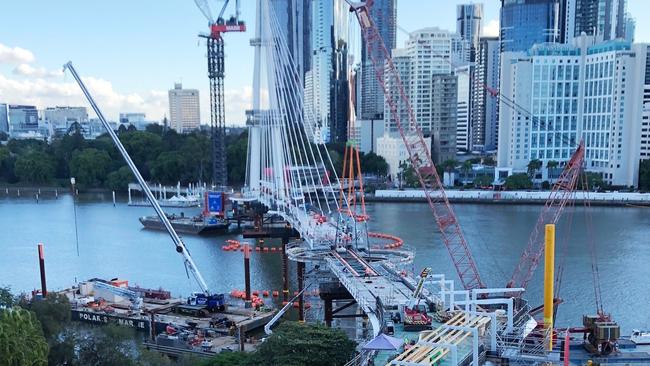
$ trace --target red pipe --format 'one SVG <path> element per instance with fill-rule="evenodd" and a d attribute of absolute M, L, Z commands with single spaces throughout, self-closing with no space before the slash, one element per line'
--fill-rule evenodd
<path fill-rule="evenodd" d="M 47 295 L 47 288 L 46 283 L 45 266 L 44 255 L 43 244 L 39 242 L 38 247 L 39 260 L 40 274 L 41 281 L 42 295 L 44 299 Z"/>

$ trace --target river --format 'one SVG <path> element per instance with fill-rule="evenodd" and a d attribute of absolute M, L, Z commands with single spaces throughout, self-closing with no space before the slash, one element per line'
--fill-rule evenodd
<path fill-rule="evenodd" d="M 166 233 L 144 230 L 138 220 L 139 216 L 153 214 L 153 209 L 146 207 L 130 207 L 121 199 L 114 208 L 109 194 L 84 194 L 77 201 L 78 255 L 75 237 L 75 217 L 72 197 L 68 195 L 40 199 L 38 203 L 32 198 L 0 197 L 0 286 L 10 286 L 14 292 L 30 291 L 39 287 L 39 279 L 36 243 L 45 243 L 46 266 L 49 289 L 67 288 L 77 281 L 95 277 L 107 278 L 120 277 L 145 287 L 163 287 L 178 295 L 186 295 L 198 289 L 192 280 L 188 279 L 183 265 Z M 582 314 L 595 312 L 589 238 L 593 238 L 598 256 L 604 307 L 622 327 L 625 335 L 634 327 L 650 328 L 650 209 L 627 207 L 568 208 L 558 229 L 557 262 L 565 261 L 563 282 L 560 295 L 564 300 L 558 311 L 558 325 L 581 325 Z M 498 205 L 458 204 L 454 207 L 483 278 L 489 287 L 501 287 L 507 282 L 521 254 L 542 207 L 526 205 Z M 371 230 L 385 232 L 402 237 L 410 248 L 416 250 L 416 260 L 411 269 L 417 272 L 426 266 L 432 267 L 434 273 L 444 273 L 456 279 L 454 268 L 434 226 L 428 206 L 420 203 L 373 203 L 368 206 Z M 220 250 L 226 239 L 238 237 L 234 234 L 220 237 L 199 237 L 186 235 L 184 239 L 197 265 L 212 289 L 226 292 L 243 286 L 243 263 L 241 254 Z M 281 290 L 281 257 L 277 254 L 256 254 L 251 259 L 253 289 Z M 526 297 L 535 305 L 541 302 L 541 264 L 529 287 Z M 174 209 L 188 213 L 199 209 Z"/>

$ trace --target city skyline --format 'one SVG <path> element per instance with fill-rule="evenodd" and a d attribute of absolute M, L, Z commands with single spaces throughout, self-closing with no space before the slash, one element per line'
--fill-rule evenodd
<path fill-rule="evenodd" d="M 176 81 L 201 91 L 202 123 L 209 123 L 207 82 L 204 45 L 200 44 L 197 35 L 204 30 L 206 22 L 192 2 L 184 4 L 156 4 L 155 8 L 146 3 L 117 5 L 86 4 L 76 1 L 64 9 L 43 2 L 40 11 L 33 14 L 35 21 L 23 24 L 9 15 L 28 11 L 25 5 L 11 3 L 0 17 L 5 26 L 0 32 L 0 102 L 12 104 L 33 104 L 41 108 L 59 105 L 85 105 L 71 78 L 61 74 L 59 65 L 71 58 L 87 78 L 86 82 L 97 94 L 100 102 L 111 119 L 117 119 L 119 113 L 129 111 L 144 112 L 153 119 L 160 119 L 168 113 L 167 92 Z M 252 96 L 252 49 L 249 44 L 253 29 L 254 2 L 243 2 L 242 16 L 250 28 L 245 34 L 229 34 L 226 40 L 226 114 L 228 124 L 242 125 L 245 119 L 244 109 L 250 108 Z M 434 4 L 422 4 L 413 0 L 400 0 L 397 4 L 397 23 L 403 29 L 397 31 L 397 47 L 401 46 L 406 37 L 404 30 L 411 31 L 429 26 L 436 26 L 453 32 L 456 28 L 455 15 L 457 5 L 468 1 L 455 1 L 435 5 L 436 12 L 448 15 L 433 21 L 426 15 L 434 11 Z M 498 31 L 498 3 L 485 3 L 484 33 L 495 35 Z M 650 40 L 650 30 L 640 23 L 637 27 L 637 41 Z M 87 14 L 107 14 L 102 26 L 94 25 L 95 19 Z M 48 31 L 48 37 L 44 38 L 34 31 L 33 23 Z M 630 0 L 629 11 L 640 5 L 640 1 Z M 176 24 L 172 27 L 160 28 L 159 24 Z"/>

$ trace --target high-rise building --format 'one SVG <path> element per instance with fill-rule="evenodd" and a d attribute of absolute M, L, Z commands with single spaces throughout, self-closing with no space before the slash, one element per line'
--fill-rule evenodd
<path fill-rule="evenodd" d="M 308 128 L 313 134 L 313 142 L 330 142 L 330 137 L 331 107 L 330 109 L 333 69 L 333 42 L 332 27 L 334 16 L 331 1 L 321 0 L 313 0 L 312 5 L 312 25 L 311 42 L 313 49 L 311 60 L 311 68 L 306 72 L 305 81 L 305 107 L 309 115 L 313 116 L 312 126 Z"/>
<path fill-rule="evenodd" d="M 361 102 L 361 118 L 370 120 L 381 119 L 384 112 L 384 93 L 377 80 L 374 64 L 370 56 L 367 52 L 364 38 L 362 39 L 361 56 L 361 63 L 362 67 L 361 78 L 361 82 L 362 86 L 360 90 Z M 370 10 L 370 14 L 387 49 L 390 53 L 396 46 L 396 0 L 375 0 Z M 384 61 L 384 55 L 378 52 L 373 57 L 382 65 Z"/>
<path fill-rule="evenodd" d="M 174 129 L 179 133 L 187 133 L 197 129 L 200 127 L 200 114 L 199 91 L 195 89 L 183 89 L 182 84 L 180 83 L 175 83 L 174 89 L 169 90 L 170 125 L 170 127 Z"/>
<path fill-rule="evenodd" d="M 650 159 L 650 46 L 646 46 L 646 59 L 643 96 L 643 106 L 641 124 L 640 156 L 640 159 Z"/>
<path fill-rule="evenodd" d="M 80 124 L 88 122 L 88 113 L 86 107 L 56 106 L 58 107 L 48 107 L 43 111 L 44 119 L 48 121 L 55 128 L 68 129 L 72 124 L 76 123 Z"/>
<path fill-rule="evenodd" d="M 311 67 L 311 61 L 312 49 L 311 45 L 312 13 L 312 0 L 272 0 L 271 3 L 279 26 L 286 36 L 286 42 L 299 74 L 304 79 L 305 74 Z"/>
<path fill-rule="evenodd" d="M 458 85 L 456 76 L 451 74 L 438 74 L 431 77 L 431 85 L 430 103 L 432 112 L 433 110 L 431 121 L 432 131 L 431 135 L 432 139 L 431 152 L 434 163 L 439 163 L 456 158 L 456 110 Z"/>
<path fill-rule="evenodd" d="M 564 0 L 501 0 L 500 21 L 500 29 L 501 51 L 506 52 L 526 51 L 531 48 L 534 44 L 548 42 L 564 42 L 566 29 L 564 11 Z"/>
<path fill-rule="evenodd" d="M 633 43 L 635 39 L 636 25 L 636 20 L 631 16 L 632 15 L 628 13 L 626 14 L 625 27 L 625 38 L 627 42 Z"/>
<path fill-rule="evenodd" d="M 474 63 L 476 51 L 478 50 L 480 36 L 482 32 L 483 8 L 483 4 L 479 3 L 475 4 L 465 4 L 457 5 L 456 28 L 456 32 L 462 39 L 467 40 L 470 44 L 471 55 L 470 56 L 470 61 Z"/>
<path fill-rule="evenodd" d="M 432 143 L 432 154 L 435 164 L 455 156 L 456 151 L 456 117 L 457 89 L 456 77 L 452 75 L 452 41 L 457 36 L 447 31 L 436 28 L 427 28 L 411 33 L 404 48 L 393 50 L 392 60 L 402 83 L 404 92 L 409 98 L 415 120 L 422 132 Z M 384 135 L 377 140 L 377 153 L 387 159 L 389 165 L 405 161 L 405 149 L 397 128 L 395 116 L 392 116 L 389 103 L 385 103 L 384 116 L 385 128 Z M 403 128 L 408 128 L 409 115 L 405 106 L 400 100 L 400 91 L 395 81 L 387 76 L 385 81 L 388 92 L 394 101 Z M 396 167 L 391 166 L 391 172 L 395 172 Z"/>
<path fill-rule="evenodd" d="M 583 33 L 601 40 L 607 40 L 619 38 L 625 38 L 626 24 L 626 0 L 565 0 L 566 26 L 566 39 L 569 40 L 579 36 Z"/>
<path fill-rule="evenodd" d="M 0 132 L 8 133 L 9 131 L 8 109 L 8 106 L 9 105 L 0 103 Z"/>
<path fill-rule="evenodd" d="M 493 92 L 499 89 L 500 59 L 500 54 L 499 41 L 498 37 L 481 37 L 475 63 L 474 82 L 472 86 L 471 129 L 471 136 L 472 140 L 471 145 L 473 150 L 488 151 L 492 151 L 496 149 L 498 137 L 498 98 Z"/>
<path fill-rule="evenodd" d="M 8 115 L 9 131 L 19 131 L 36 130 L 38 127 L 38 112 L 36 106 L 22 105 L 8 105 Z"/>
<path fill-rule="evenodd" d="M 638 161 L 640 150 L 644 76 L 646 65 L 647 47 L 643 45 L 633 45 L 623 40 L 595 42 L 594 37 L 582 36 L 574 40 L 572 44 L 538 44 L 526 53 L 504 53 L 502 62 L 501 95 L 498 160 L 499 167 L 507 167 L 524 172 L 530 160 L 539 159 L 545 164 L 549 161 L 567 162 L 581 139 L 585 142 L 585 168 L 589 171 L 600 173 L 606 183 L 621 186 L 636 186 L 638 182 Z M 505 98 L 511 99 L 528 112 L 516 111 L 502 103 Z"/>
<path fill-rule="evenodd" d="M 457 90 L 457 107 L 456 116 L 457 120 L 456 127 L 456 149 L 459 151 L 471 151 L 472 149 L 471 145 L 472 141 L 471 133 L 472 131 L 471 121 L 472 111 L 471 112 L 472 105 L 471 101 L 472 93 L 474 66 L 472 65 L 467 65 L 456 68 L 455 73 L 457 80 L 458 89 Z"/>

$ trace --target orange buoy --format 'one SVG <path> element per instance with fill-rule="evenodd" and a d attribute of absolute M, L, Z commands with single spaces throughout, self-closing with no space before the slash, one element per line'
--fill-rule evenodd
<path fill-rule="evenodd" d="M 256 290 L 252 292 L 252 294 L 254 297 L 258 297 L 259 296 L 259 292 L 260 291 Z"/>
<path fill-rule="evenodd" d="M 288 302 L 287 301 L 283 301 L 282 304 L 284 306 L 288 304 Z"/>
<path fill-rule="evenodd" d="M 225 251 L 227 246 L 223 245 L 222 247 L 222 251 L 223 249 Z"/>
<path fill-rule="evenodd" d="M 306 302 L 304 305 L 304 308 L 307 309 L 311 308 L 311 306 L 312 306 L 310 302 Z"/>
<path fill-rule="evenodd" d="M 293 306 L 294 308 L 298 308 L 299 307 L 299 303 L 300 302 L 297 301 L 293 302 Z"/>
<path fill-rule="evenodd" d="M 265 252 L 269 252 L 269 248 L 268 247 L 264 247 L 263 250 Z"/>
<path fill-rule="evenodd" d="M 238 295 L 239 291 L 237 289 L 233 289 L 230 294 L 231 297 L 238 297 Z"/>
<path fill-rule="evenodd" d="M 298 291 L 294 291 L 293 294 L 295 296 L 299 295 L 298 294 Z"/>
<path fill-rule="evenodd" d="M 268 297 L 269 296 L 269 292 L 268 290 L 264 290 L 262 293 L 263 298 L 264 297 Z"/>
<path fill-rule="evenodd" d="M 277 251 L 277 248 L 275 247 L 271 247 L 270 251 L 271 250 L 273 252 Z"/>
<path fill-rule="evenodd" d="M 255 247 L 255 251 L 258 252 L 262 251 L 261 250 L 261 248 L 259 247 Z"/>
<path fill-rule="evenodd" d="M 275 290 L 273 291 L 272 292 L 272 296 L 274 297 L 278 297 L 279 295 L 279 291 Z"/>

